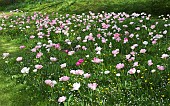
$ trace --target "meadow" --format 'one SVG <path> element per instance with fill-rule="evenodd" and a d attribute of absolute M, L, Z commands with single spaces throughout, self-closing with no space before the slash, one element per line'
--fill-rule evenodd
<path fill-rule="evenodd" d="M 157 11 L 158 0 L 157 2 L 142 0 L 133 1 L 131 0 L 126 1 L 122 0 L 115 1 L 111 0 L 87 1 L 76 0 L 60 1 L 55 2 L 51 1 L 33 2 L 28 1 L 26 2 L 9 5 L 5 8 L 1 7 L 2 12 L 0 16 L 0 51 L 1 55 L 0 60 L 1 69 L 0 96 L 0 105 L 3 106 L 62 106 L 121 106 L 131 105 L 148 106 L 168 106 L 170 97 L 170 62 L 169 58 L 170 52 L 170 16 L 166 10 L 169 7 L 168 2 L 162 2 L 162 11 Z M 152 7 L 150 3 L 155 3 Z"/>

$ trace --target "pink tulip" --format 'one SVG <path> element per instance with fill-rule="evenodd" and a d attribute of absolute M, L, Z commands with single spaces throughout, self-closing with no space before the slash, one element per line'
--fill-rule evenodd
<path fill-rule="evenodd" d="M 151 29 L 154 29 L 156 26 L 155 25 L 151 25 Z"/>
<path fill-rule="evenodd" d="M 83 75 L 84 73 L 84 71 L 83 70 L 79 70 L 79 69 L 75 71 L 75 74 L 78 75 Z"/>
<path fill-rule="evenodd" d="M 42 39 L 43 37 L 44 36 L 39 35 L 41 36 L 39 36 L 37 37 Z"/>
<path fill-rule="evenodd" d="M 118 53 L 119 53 L 119 49 L 115 49 L 117 50 L 113 50 L 112 53 L 114 56 L 115 58 Z"/>
<path fill-rule="evenodd" d="M 57 58 L 53 57 L 50 57 L 50 60 L 53 62 L 57 61 Z"/>
<path fill-rule="evenodd" d="M 36 37 L 32 35 L 31 37 L 30 35 L 30 39 L 34 39 Z"/>
<path fill-rule="evenodd" d="M 60 43 L 56 44 L 53 46 L 57 49 L 60 49 L 60 44 L 58 44 Z"/>
<path fill-rule="evenodd" d="M 94 57 L 96 58 L 93 58 L 92 62 L 96 63 L 100 63 L 103 62 L 103 59 L 101 59 Z"/>
<path fill-rule="evenodd" d="M 128 42 L 128 38 L 124 38 L 124 43 L 127 43 Z"/>
<path fill-rule="evenodd" d="M 67 51 L 68 55 L 72 55 L 76 52 L 74 51 L 68 51 L 68 53 Z"/>
<path fill-rule="evenodd" d="M 162 70 L 161 71 L 165 70 L 165 67 L 160 65 L 157 65 L 158 70 Z"/>
<path fill-rule="evenodd" d="M 156 44 L 157 42 L 158 41 L 154 40 L 153 39 L 152 44 Z"/>
<path fill-rule="evenodd" d="M 64 77 L 59 78 L 59 81 L 67 81 L 71 78 L 67 76 L 62 76 Z"/>
<path fill-rule="evenodd" d="M 83 59 L 79 59 L 77 63 L 76 61 L 76 66 L 82 65 L 81 64 L 85 61 Z"/>
<path fill-rule="evenodd" d="M 35 65 L 35 68 L 38 69 L 42 69 L 44 67 L 41 65 Z"/>
<path fill-rule="evenodd" d="M 80 86 L 80 83 L 77 83 L 77 82 L 73 84 L 73 89 L 71 90 L 79 90 Z"/>
<path fill-rule="evenodd" d="M 84 78 L 88 78 L 92 75 L 88 73 L 87 73 L 85 75 L 84 73 Z"/>
<path fill-rule="evenodd" d="M 52 81 L 50 80 L 45 80 L 45 82 L 47 85 L 51 85 Z"/>
<path fill-rule="evenodd" d="M 124 64 L 122 63 L 120 63 L 116 65 L 116 67 L 118 70 L 124 68 Z"/>
<path fill-rule="evenodd" d="M 18 48 L 22 49 L 26 47 L 25 46 L 21 46 Z"/>
<path fill-rule="evenodd" d="M 86 50 L 88 49 L 84 46 L 82 46 L 83 51 L 84 50 Z"/>
<path fill-rule="evenodd" d="M 96 88 L 98 84 L 96 83 L 89 83 L 88 86 L 90 88 L 93 90 L 96 90 Z"/>
<path fill-rule="evenodd" d="M 66 99 L 66 97 L 64 96 L 60 97 L 59 96 L 58 102 L 60 102 L 60 103 L 65 101 Z"/>
<path fill-rule="evenodd" d="M 126 58 L 127 60 L 130 59 L 131 55 L 129 54 L 125 56 L 127 57 Z"/>
<path fill-rule="evenodd" d="M 101 34 L 97 34 L 97 38 L 100 38 L 101 36 Z"/>
<path fill-rule="evenodd" d="M 36 48 L 34 48 L 30 50 L 33 52 L 36 52 Z"/>
<path fill-rule="evenodd" d="M 91 33 L 88 37 L 88 40 L 94 40 L 93 34 L 92 36 Z"/>
<path fill-rule="evenodd" d="M 80 62 L 76 62 L 76 66 L 80 66 L 82 64 Z"/>
<path fill-rule="evenodd" d="M 65 53 L 68 53 L 70 51 L 68 50 L 64 50 Z"/>
<path fill-rule="evenodd" d="M 51 81 L 53 80 L 45 80 L 45 83 L 51 87 L 55 87 L 54 86 L 57 82 L 55 80 Z"/>
<path fill-rule="evenodd" d="M 118 42 L 122 39 L 119 37 L 115 39 L 117 40 L 116 41 Z"/>
<path fill-rule="evenodd" d="M 169 50 L 167 51 L 170 51 L 170 47 L 166 48 Z"/>
<path fill-rule="evenodd" d="M 9 56 L 9 53 L 4 53 L 2 54 L 3 58 L 4 59 Z"/>
<path fill-rule="evenodd" d="M 40 49 L 41 47 L 41 45 L 37 45 L 36 47 L 35 45 L 35 49 Z"/>
<path fill-rule="evenodd" d="M 120 34 L 119 33 L 115 33 L 114 36 L 115 40 L 116 39 L 120 37 Z"/>
<path fill-rule="evenodd" d="M 64 63 L 60 65 L 61 68 L 65 68 L 67 65 L 68 64 Z"/>
<path fill-rule="evenodd" d="M 145 53 L 146 51 L 146 49 L 142 49 L 141 48 L 140 53 Z"/>
<path fill-rule="evenodd" d="M 77 70 L 71 70 L 70 73 L 72 74 L 79 75 L 83 75 L 84 73 L 84 71 L 79 69 Z"/>
<path fill-rule="evenodd" d="M 102 38 L 102 43 L 106 43 L 106 39 L 104 38 Z"/>
<path fill-rule="evenodd" d="M 136 66 L 138 66 L 138 62 L 134 62 L 134 66 L 133 64 L 134 68 Z"/>
<path fill-rule="evenodd" d="M 71 75 L 72 74 L 75 74 L 76 70 L 70 70 Z"/>
<path fill-rule="evenodd" d="M 37 52 L 36 58 L 39 58 L 44 54 L 40 52 L 38 54 Z"/>
<path fill-rule="evenodd" d="M 136 73 L 136 69 L 134 68 L 131 69 L 127 72 L 130 74 L 135 74 Z"/>
<path fill-rule="evenodd" d="M 133 51 L 129 53 L 132 55 L 135 56 L 136 52 Z"/>
<path fill-rule="evenodd" d="M 169 55 L 167 54 L 162 54 L 162 57 L 161 58 L 165 59 L 169 57 Z"/>
<path fill-rule="evenodd" d="M 22 61 L 23 58 L 21 57 L 17 57 L 16 61 L 19 61 L 17 62 Z"/>
<path fill-rule="evenodd" d="M 83 59 L 80 59 L 77 61 L 81 63 L 85 61 Z"/>
<path fill-rule="evenodd" d="M 52 20 L 51 24 L 53 25 L 56 24 L 56 20 Z"/>
<path fill-rule="evenodd" d="M 107 29 L 111 26 L 108 24 L 102 23 L 102 28 Z"/>
<path fill-rule="evenodd" d="M 154 65 L 153 64 L 152 60 L 148 60 L 148 66 Z"/>

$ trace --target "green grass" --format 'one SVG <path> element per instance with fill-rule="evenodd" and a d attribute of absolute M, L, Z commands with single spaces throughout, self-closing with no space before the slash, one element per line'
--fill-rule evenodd
<path fill-rule="evenodd" d="M 16 84 L 16 80 L 14 79 L 12 79 L 11 75 L 10 75 L 6 73 L 5 72 L 4 68 L 3 68 L 6 64 L 2 61 L 2 57 L 0 63 L 1 68 L 0 75 L 1 76 L 0 79 L 1 80 L 0 85 L 0 105 L 3 106 L 8 106 L 12 105 L 12 104 L 15 99 L 16 96 L 17 98 L 21 95 L 18 95 L 19 90 L 23 87 L 22 86 L 18 84 Z M 0 40 L 1 38 L 0 43 L 1 48 L 0 53 L 1 54 L 5 52 L 9 52 L 12 53 L 17 51 L 17 47 L 16 46 L 17 44 L 9 40 L 8 41 L 8 37 L 2 37 L 1 35 Z"/>
<path fill-rule="evenodd" d="M 0 34 L 0 54 L 7 52 L 11 53 L 8 66 L 0 57 L 0 67 L 1 65 L 0 72 L 0 81 L 1 79 L 0 86 L 0 106 L 28 106 L 32 105 L 43 106 L 47 105 L 47 100 L 40 96 L 36 97 L 37 95 L 33 93 L 31 86 L 25 86 L 25 84 L 19 84 L 16 80 L 17 77 L 21 77 L 18 74 L 19 69 L 23 67 L 13 66 L 14 65 L 16 57 L 25 54 L 25 56 L 28 55 L 27 49 L 21 52 L 19 49 L 19 45 L 24 45 L 30 48 L 39 40 L 29 41 L 27 36 L 32 34 L 36 34 L 36 32 L 32 31 L 34 28 L 30 29 L 25 32 L 20 32 L 15 29 L 11 29 Z M 9 5 L 7 8 L 3 7 L 0 8 L 2 10 L 5 12 L 9 11 L 9 10 L 18 8 L 23 11 L 30 12 L 27 14 L 31 14 L 35 11 L 47 12 L 48 13 L 57 12 L 61 14 L 68 14 L 66 13 L 75 14 L 87 13 L 90 11 L 97 13 L 102 11 L 113 12 L 111 11 L 118 12 L 125 12 L 129 13 L 136 12 L 145 12 L 150 13 L 154 15 L 166 14 L 169 7 L 169 0 L 166 5 L 162 3 L 161 5 L 156 4 L 156 0 L 153 6 L 151 1 L 143 0 L 106 0 L 108 1 L 101 0 L 97 2 L 89 0 L 71 0 L 65 1 L 61 0 L 56 2 L 48 2 L 36 3 L 30 2 L 14 4 L 15 5 Z M 112 88 L 110 89 L 113 90 L 115 94 L 108 93 L 110 92 L 103 88 L 107 92 L 105 92 L 107 97 L 112 97 L 112 95 L 121 96 L 125 94 L 119 94 L 114 91 L 123 93 L 124 92 L 130 96 L 129 100 L 135 100 L 135 97 L 142 97 L 138 99 L 142 99 L 140 103 L 142 105 L 147 105 L 144 103 L 148 103 L 150 105 L 160 105 L 164 102 L 168 104 L 168 99 L 163 99 L 159 96 L 165 95 L 169 97 L 167 93 L 169 86 L 165 86 L 167 91 L 160 93 L 156 97 L 152 99 L 156 101 L 150 101 L 151 97 L 153 97 L 154 93 L 164 89 L 154 86 L 155 88 L 154 90 L 144 89 L 137 89 L 133 91 L 128 91 L 128 89 L 122 88 L 125 90 L 121 92 L 120 89 Z M 119 80 L 122 85 L 117 86 L 125 86 L 133 85 L 130 83 Z M 169 40 L 166 39 L 166 46 L 170 44 Z M 14 14 L 13 19 L 14 19 L 16 15 L 23 15 L 19 13 L 20 14 Z M 160 20 L 154 19 L 151 21 L 155 22 Z M 114 103 L 114 101 L 110 99 L 110 103 Z M 104 85 L 105 87 L 108 82 L 106 81 Z M 119 105 L 126 105 L 120 102 Z M 81 105 L 86 105 L 82 101 Z M 143 96 L 137 96 L 138 93 Z M 14 67 L 10 68 L 9 69 L 9 65 Z M 147 94 L 151 94 L 150 98 Z M 72 102 L 73 97 L 70 97 Z M 155 84 L 160 84 L 157 82 L 155 82 Z M 165 46 L 163 44 L 159 46 Z M 165 76 L 169 78 L 169 75 Z M 162 86 L 162 82 L 161 84 L 158 86 Z M 134 88 L 128 88 L 132 90 Z M 163 80 L 158 80 L 159 82 Z M 76 97 L 73 99 L 77 99 Z M 116 100 L 118 99 L 113 98 Z M 100 97 L 103 98 L 105 97 Z"/>
<path fill-rule="evenodd" d="M 56 0 L 58 1 L 51 0 L 39 2 L 34 1 L 34 2 L 28 0 L 27 2 L 23 2 L 10 5 L 6 7 L 6 6 L 0 8 L 0 10 L 6 11 L 14 9 L 18 9 L 22 10 L 26 12 L 30 12 L 39 11 L 51 13 L 54 12 L 63 13 L 80 14 L 83 12 L 87 13 L 85 12 L 91 11 L 95 12 L 95 13 L 103 11 L 112 12 L 112 11 L 117 12 L 124 12 L 128 13 L 139 12 L 137 13 L 146 12 L 147 14 L 158 15 L 167 14 L 169 13 L 170 5 L 170 1 L 168 0 Z"/>
<path fill-rule="evenodd" d="M 17 79 L 20 76 L 16 75 L 16 72 L 12 70 L 7 71 L 8 64 L 11 62 L 9 61 L 13 58 L 11 57 L 15 57 L 18 55 L 22 55 L 20 54 L 25 53 L 25 51 L 21 53 L 21 51 L 19 54 L 19 47 L 22 42 L 22 44 L 26 41 L 21 39 L 23 39 L 24 38 L 19 39 L 21 38 L 12 37 L 7 35 L 4 36 L 0 36 L 0 44 L 1 50 L 0 48 L 0 53 L 2 56 L 2 53 L 6 52 L 10 53 L 10 56 L 8 57 L 12 58 L 8 60 L 7 61 L 6 59 L 7 63 L 0 57 L 0 93 L 0 106 L 36 106 L 47 105 L 40 99 L 33 99 L 31 96 L 34 94 L 29 90 L 27 90 L 27 88 L 24 84 L 20 84 Z M 27 45 L 30 45 L 26 43 L 24 43 Z"/>

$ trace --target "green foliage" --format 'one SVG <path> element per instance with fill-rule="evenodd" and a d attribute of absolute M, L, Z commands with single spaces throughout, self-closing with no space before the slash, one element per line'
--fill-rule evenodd
<path fill-rule="evenodd" d="M 11 5 L 15 3 L 19 3 L 25 1 L 23 0 L 0 0 L 0 6 L 4 6 L 8 5 L 12 4 Z"/>
<path fill-rule="evenodd" d="M 169 12 L 170 8 L 170 1 L 168 0 L 151 0 L 150 3 L 150 9 L 152 10 L 149 10 L 153 13 L 162 14 L 170 14 L 170 10 Z"/>
<path fill-rule="evenodd" d="M 0 10 L 6 10 L 6 11 L 18 8 L 18 9 L 22 10 L 26 12 L 30 12 L 39 11 L 51 13 L 53 12 L 66 13 L 76 13 L 80 14 L 84 12 L 91 11 L 95 12 L 96 13 L 103 11 L 112 12 L 112 11 L 117 12 L 122 12 L 131 13 L 136 12 L 138 13 L 145 12 L 149 14 L 156 15 L 168 14 L 170 9 L 170 1 L 168 0 L 96 0 L 89 0 L 91 1 L 85 0 L 33 0 L 26 0 L 21 2 L 13 4 L 6 7 L 1 7 Z"/>
<path fill-rule="evenodd" d="M 108 47 L 98 41 L 97 41 L 103 49 L 105 49 L 104 53 L 100 55 L 105 61 L 101 65 L 95 65 L 91 63 L 91 59 L 96 55 L 94 51 L 94 45 L 90 42 L 86 44 L 80 43 L 74 40 L 79 35 L 83 38 L 91 32 L 81 32 L 82 27 L 73 27 L 78 23 L 75 23 L 69 28 L 75 30 L 75 35 L 71 31 L 69 39 L 73 40 L 72 45 L 75 46 L 79 44 L 86 46 L 91 49 L 84 52 L 76 52 L 76 56 L 71 57 L 52 48 L 50 53 L 48 53 L 45 48 L 39 50 L 44 53 L 42 59 L 35 59 L 36 55 L 31 53 L 30 51 L 35 45 L 38 42 L 46 43 L 47 39 L 37 39 L 29 40 L 29 35 L 37 35 L 38 31 L 36 29 L 35 22 L 26 23 L 22 27 L 30 26 L 32 28 L 21 31 L 20 26 L 12 27 L 14 28 L 8 27 L 12 24 L 9 20 L 16 20 L 19 18 L 26 20 L 22 17 L 23 13 L 18 13 L 7 19 L 0 19 L 0 25 L 2 25 L 3 20 L 5 20 L 6 30 L 0 31 L 0 54 L 6 52 L 10 52 L 10 57 L 6 59 L 0 58 L 0 76 L 1 81 L 0 84 L 0 105 L 9 106 L 21 106 L 26 105 L 24 106 L 36 105 L 34 106 L 58 105 L 57 100 L 59 96 L 66 95 L 67 99 L 65 103 L 59 105 L 78 106 L 88 106 L 99 105 L 103 106 L 114 105 L 143 105 L 141 106 L 150 105 L 168 105 L 170 96 L 170 81 L 169 64 L 168 66 L 169 59 L 161 60 L 159 57 L 164 53 L 170 53 L 166 50 L 170 44 L 169 27 L 164 27 L 164 25 L 170 22 L 169 20 L 156 19 L 152 17 L 149 21 L 144 20 L 144 24 L 148 27 L 147 31 L 143 29 L 139 31 L 134 30 L 135 27 L 143 25 L 139 22 L 140 18 L 126 20 L 123 24 L 128 24 L 132 21 L 134 21 L 136 26 L 129 26 L 128 31 L 135 34 L 140 34 L 140 41 L 134 40 L 124 46 L 124 47 L 116 42 L 113 41 L 113 48 L 121 47 L 121 54 L 129 53 L 130 51 L 129 46 L 134 43 L 139 43 L 141 46 L 143 41 L 151 39 L 151 36 L 147 37 L 145 36 L 153 30 L 154 34 L 161 33 L 164 29 L 168 30 L 168 34 L 155 45 L 151 48 L 148 48 L 148 54 L 145 56 L 141 54 L 137 57 L 141 57 L 136 60 L 141 62 L 139 67 L 142 73 L 128 76 L 126 71 L 131 67 L 127 66 L 125 70 L 116 70 L 115 65 L 119 62 L 124 62 L 128 64 L 120 54 L 117 59 L 110 55 L 106 55 L 112 52 Z M 50 14 L 50 19 L 62 16 L 64 17 L 66 13 L 77 14 L 88 13 L 92 11 L 96 13 L 104 11 L 109 12 L 125 12 L 129 13 L 138 12 L 145 12 L 154 15 L 166 14 L 169 13 L 170 5 L 169 0 L 56 0 L 34 0 L 26 0 L 23 2 L 17 1 L 18 3 L 10 5 L 7 1 L 0 0 L 3 5 L 0 9 L 7 11 L 17 8 L 24 11 L 29 12 L 26 16 L 32 16 L 34 11 L 42 12 L 43 15 L 46 12 Z M 76 61 L 80 58 L 85 57 L 86 54 L 90 54 L 90 59 L 88 59 L 79 67 L 91 73 L 93 77 L 91 79 L 87 80 L 79 76 L 71 76 L 73 80 L 67 83 L 59 83 L 53 88 L 45 85 L 43 80 L 50 79 L 58 80 L 63 75 L 69 75 L 69 69 L 62 69 L 58 66 L 64 62 L 68 61 L 68 67 L 77 68 L 75 65 Z M 146 67 L 147 63 L 146 61 L 151 58 L 156 64 L 162 64 L 167 66 L 167 71 L 157 71 L 154 73 L 149 72 L 152 68 Z M 64 41 L 67 37 L 62 34 L 56 34 L 52 31 L 51 38 L 54 42 L 57 42 L 63 45 L 63 49 L 67 48 L 72 50 L 72 46 L 65 45 Z M 96 91 L 89 90 L 86 85 L 88 81 L 97 82 L 99 85 Z M 81 88 L 79 92 L 68 90 L 72 89 L 72 84 L 76 81 L 82 82 Z M 32 72 L 34 65 L 40 63 L 44 65 L 44 69 L 37 72 L 36 74 Z M 24 66 L 30 66 L 31 68 L 29 75 L 24 75 L 19 72 Z M 49 59 L 51 55 L 58 57 L 61 61 L 54 63 L 50 63 Z M 150 26 L 156 22 L 160 23 L 155 30 L 150 29 Z M 18 56 L 23 56 L 24 60 L 21 63 L 15 61 Z M 110 74 L 106 75 L 99 73 L 107 70 L 111 70 Z M 95 35 L 100 32 L 93 26 L 92 31 Z M 22 52 L 19 48 L 20 45 L 25 45 L 26 47 Z M 126 30 L 124 29 L 121 23 L 117 25 L 122 29 L 121 33 Z M 116 73 L 121 73 L 120 77 L 116 77 Z M 54 14 L 55 12 L 60 13 L 56 17 Z M 100 24 L 94 22 L 93 25 L 98 24 L 100 27 Z M 107 30 L 113 32 L 112 28 Z M 112 41 L 110 37 L 108 41 Z M 157 57 L 153 55 L 157 53 Z M 115 23 L 118 23 L 117 19 Z M 84 29 L 86 27 L 82 25 Z"/>

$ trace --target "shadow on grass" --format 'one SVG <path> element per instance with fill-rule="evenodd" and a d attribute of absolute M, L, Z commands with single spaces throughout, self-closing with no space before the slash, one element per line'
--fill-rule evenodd
<path fill-rule="evenodd" d="M 104 11 L 109 12 L 125 12 L 130 14 L 134 12 L 140 13 L 142 12 L 146 12 L 147 14 L 151 14 L 157 16 L 157 15 L 168 14 L 170 13 L 170 1 L 168 0 L 138 0 L 134 1 L 130 0 L 116 0 L 118 1 L 113 0 L 103 1 L 105 0 L 100 0 L 96 2 L 95 0 L 89 1 L 82 1 L 76 0 L 64 1 L 58 0 L 60 1 L 52 2 L 44 2 L 40 4 L 39 2 L 34 3 L 30 2 L 25 2 L 8 6 L 6 8 L 0 9 L 1 10 L 7 11 L 18 8 L 19 9 L 29 12 L 39 11 L 46 12 L 50 12 L 48 13 L 54 12 L 58 12 L 64 14 L 69 13 L 73 14 L 75 13 L 77 14 L 86 13 L 90 11 L 97 13 L 100 12 Z"/>
<path fill-rule="evenodd" d="M 76 13 L 80 14 L 83 13 L 87 13 L 89 11 L 93 11 L 91 12 L 98 13 L 103 11 L 110 12 L 125 12 L 130 14 L 134 12 L 135 12 L 139 13 L 144 12 L 148 14 L 156 15 L 169 14 L 170 12 L 170 1 L 166 0 L 161 1 L 157 0 L 153 1 L 153 0 L 144 1 L 128 2 L 128 0 L 125 2 L 126 1 L 119 3 L 109 2 L 103 3 L 99 3 L 101 2 L 94 4 L 90 3 L 88 4 L 87 2 L 82 3 L 78 3 L 78 2 L 73 5 L 62 10 L 63 11 L 70 13 Z"/>
<path fill-rule="evenodd" d="M 32 91 L 30 90 L 26 90 L 27 87 L 26 86 L 22 84 L 18 84 L 17 85 L 16 80 L 14 77 L 12 80 L 11 75 L 7 76 L 9 75 L 3 74 L 1 71 L 0 73 L 1 77 L 0 78 L 1 82 L 0 83 L 0 106 L 33 106 L 37 105 L 37 103 L 41 101 L 42 104 L 44 102 L 40 99 L 42 98 L 37 99 L 33 99 L 32 96 L 34 95 Z"/>
<path fill-rule="evenodd" d="M 12 40 L 10 37 L 6 36 L 2 37 L 1 35 L 0 40 L 0 60 L 0 95 L 0 106 L 33 106 L 37 105 L 37 103 L 38 101 L 43 101 L 40 99 L 36 99 L 32 98 L 33 94 L 34 93 L 30 90 L 26 90 L 27 88 L 27 86 L 23 84 L 18 83 L 16 78 L 14 77 L 18 76 L 13 69 L 14 68 L 9 68 L 10 66 L 8 65 L 13 65 L 13 64 L 9 62 L 12 60 L 10 59 L 15 60 L 16 57 L 20 54 L 22 54 L 19 49 L 19 44 L 20 42 L 15 39 Z M 2 58 L 2 53 L 5 53 L 3 52 L 8 52 L 10 53 L 9 58 L 3 59 Z M 9 63 L 5 63 L 5 61 L 8 61 Z M 40 102 L 42 103 L 44 102 Z"/>

